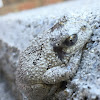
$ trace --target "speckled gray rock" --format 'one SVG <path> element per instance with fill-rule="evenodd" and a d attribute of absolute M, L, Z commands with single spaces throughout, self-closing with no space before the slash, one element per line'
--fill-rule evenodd
<path fill-rule="evenodd" d="M 7 87 L 7 84 L 4 80 L 0 79 L 0 100 L 15 100 L 15 99 L 11 94 L 11 90 L 10 90 L 8 85 Z"/>
<path fill-rule="evenodd" d="M 37 37 L 37 35 L 42 34 L 46 32 L 55 25 L 58 21 L 59 18 L 60 20 L 63 16 L 67 16 L 68 20 L 74 19 L 76 20 L 80 20 L 80 18 L 91 26 L 91 31 L 93 31 L 93 35 L 82 50 L 82 56 L 81 56 L 79 68 L 75 74 L 75 78 L 74 76 L 73 79 L 68 80 L 68 82 L 65 81 L 61 83 L 61 88 L 60 92 L 56 91 L 53 95 L 53 96 L 52 100 L 55 99 L 63 100 L 67 99 L 71 100 L 72 99 L 76 100 L 85 99 L 91 100 L 92 99 L 100 99 L 100 60 L 99 62 L 100 56 L 100 28 L 100 4 L 99 0 L 89 0 L 85 1 L 83 0 L 79 0 L 77 1 L 73 1 L 54 5 L 40 8 L 38 9 L 26 11 L 20 12 L 22 13 L 11 14 L 4 16 L 0 17 L 0 68 L 4 73 L 7 79 L 9 84 L 12 86 L 12 90 L 15 91 L 17 90 L 17 95 L 21 98 L 20 94 L 18 94 L 19 91 L 15 88 L 17 88 L 15 82 L 15 72 L 18 65 L 18 61 L 20 53 L 26 49 L 31 44 L 31 40 L 35 40 L 33 39 Z M 71 23 L 70 26 L 71 28 Z"/>
<path fill-rule="evenodd" d="M 13 100 L 15 99 L 11 97 L 13 96 L 11 96 L 9 91 L 4 90 L 5 88 L 5 84 L 4 83 L 0 83 L 0 100 L 7 100 L 5 99 L 9 100 Z"/>

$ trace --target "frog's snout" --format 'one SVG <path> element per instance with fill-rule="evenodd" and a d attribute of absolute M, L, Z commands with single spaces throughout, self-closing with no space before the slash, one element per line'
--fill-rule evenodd
<path fill-rule="evenodd" d="M 74 35 L 71 35 L 65 39 L 66 40 L 62 43 L 67 46 L 72 46 L 77 42 L 78 38 L 77 34 L 72 34 Z"/>

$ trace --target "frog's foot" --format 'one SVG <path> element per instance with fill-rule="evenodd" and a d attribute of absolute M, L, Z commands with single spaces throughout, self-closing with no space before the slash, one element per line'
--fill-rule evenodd
<path fill-rule="evenodd" d="M 79 53 L 77 53 L 73 56 L 71 57 L 69 62 L 67 66 L 62 67 L 60 66 L 54 67 L 50 69 L 45 72 L 42 79 L 44 82 L 44 83 L 49 84 L 54 84 L 64 81 L 66 81 L 72 77 L 76 72 L 78 68 L 80 61 L 81 57 L 81 53 L 77 52 Z"/>

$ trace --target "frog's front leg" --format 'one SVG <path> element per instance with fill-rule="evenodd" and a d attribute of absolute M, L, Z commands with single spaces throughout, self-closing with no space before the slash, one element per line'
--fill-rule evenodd
<path fill-rule="evenodd" d="M 80 62 L 81 56 L 82 53 L 80 52 L 76 52 L 75 55 L 72 56 L 69 61 L 68 65 L 63 67 L 60 66 L 54 67 L 48 70 L 44 73 L 43 78 L 42 78 L 45 83 L 48 84 L 54 84 L 58 83 L 62 81 L 65 81 L 72 77 L 76 72 L 78 68 Z"/>

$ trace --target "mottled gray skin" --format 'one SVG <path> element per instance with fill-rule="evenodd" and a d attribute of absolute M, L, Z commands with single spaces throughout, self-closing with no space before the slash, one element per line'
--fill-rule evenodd
<path fill-rule="evenodd" d="M 59 84 L 63 81 L 68 81 L 76 72 L 78 68 L 79 62 L 80 62 L 82 49 L 86 43 L 89 39 L 92 33 L 91 28 L 88 23 L 84 21 L 80 18 L 77 19 L 64 17 L 62 19 L 58 20 L 58 22 L 50 29 L 48 31 L 41 34 L 40 34 L 32 40 L 32 44 L 25 50 L 21 53 L 19 61 L 19 66 L 17 70 L 16 77 L 17 75 L 17 83 L 20 90 L 27 96 L 28 100 L 43 100 L 48 98 L 59 88 Z M 72 34 L 77 34 L 77 41 L 72 45 L 66 45 L 66 43 L 65 42 L 68 37 L 74 35 Z"/>

